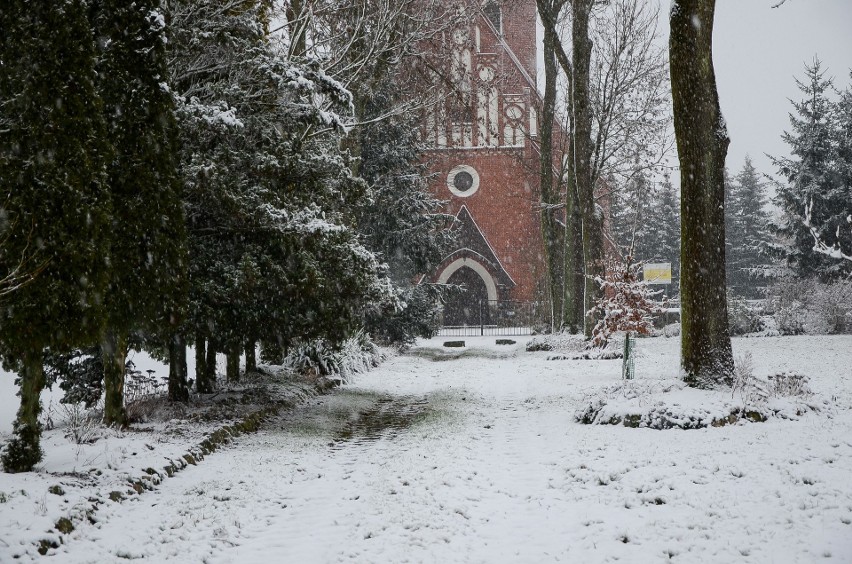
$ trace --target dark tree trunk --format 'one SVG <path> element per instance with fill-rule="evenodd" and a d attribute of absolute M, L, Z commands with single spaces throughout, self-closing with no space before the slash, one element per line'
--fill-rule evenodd
<path fill-rule="evenodd" d="M 303 0 L 291 0 L 286 10 L 286 17 L 288 21 L 288 30 L 292 39 L 290 49 L 292 55 L 301 56 L 305 54 L 307 50 L 306 34 L 308 27 L 307 22 L 299 20 L 305 15 Z"/>
<path fill-rule="evenodd" d="M 247 342 L 245 349 L 246 363 L 245 372 L 257 372 L 256 347 L 256 341 L 252 341 Z"/>
<path fill-rule="evenodd" d="M 41 411 L 40 394 L 45 384 L 41 350 L 32 350 L 22 359 L 20 391 L 21 402 L 13 428 L 14 437 L 7 445 L 2 461 L 4 470 L 11 473 L 32 471 L 34 467 L 42 458 L 42 452 L 40 446 L 41 425 L 37 419 Z"/>
<path fill-rule="evenodd" d="M 590 67 L 592 44 L 589 34 L 589 24 L 593 0 L 573 0 L 572 29 L 572 64 L 574 73 L 571 92 L 573 124 L 573 166 L 582 222 L 583 259 L 585 276 L 584 285 L 584 333 L 589 338 L 596 322 L 594 318 L 586 313 L 594 306 L 600 293 L 600 288 L 594 278 L 603 274 L 603 222 L 595 200 L 595 180 L 592 168 L 592 120 L 590 90 Z"/>
<path fill-rule="evenodd" d="M 205 364 L 206 372 L 206 381 L 210 384 L 211 391 L 216 388 L 217 372 L 217 352 L 214 340 L 209 340 L 207 343 L 206 360 Z"/>
<path fill-rule="evenodd" d="M 681 256 L 680 273 L 682 326 L 681 349 L 681 365 L 687 385 L 703 388 L 732 384 L 733 362 L 728 325 L 725 278 L 724 168 L 729 139 L 720 109 L 712 60 L 712 40 L 715 0 L 679 0 L 672 9 L 670 19 L 670 67 L 675 129 L 681 173 Z"/>
<path fill-rule="evenodd" d="M 240 352 L 240 347 L 238 343 L 234 344 L 229 344 L 226 354 L 226 376 L 228 382 L 238 382 L 240 378 L 239 366 Z"/>
<path fill-rule="evenodd" d="M 127 426 L 128 422 L 124 399 L 124 394 L 126 367 L 127 337 L 122 332 L 109 328 L 104 334 L 101 345 L 101 351 L 104 375 L 104 413 L 103 420 L 105 425 L 115 425 L 121 427 Z"/>
<path fill-rule="evenodd" d="M 169 365 L 168 396 L 171 401 L 182 402 L 187 402 L 189 398 L 189 391 L 187 379 L 186 346 L 184 339 L 181 335 L 177 334 L 170 339 L 169 346 Z"/>
<path fill-rule="evenodd" d="M 554 31 L 545 26 L 543 49 L 544 53 L 545 87 L 539 130 L 540 154 L 541 226 L 545 249 L 545 256 L 548 274 L 548 293 L 551 305 L 551 328 L 558 331 L 563 325 L 563 300 L 565 293 L 563 282 L 564 260 L 564 229 L 560 228 L 556 218 L 557 208 L 561 202 L 559 183 L 555 181 L 553 158 L 553 128 L 555 116 L 557 68 L 554 43 L 559 40 Z"/>
<path fill-rule="evenodd" d="M 573 181 L 574 175 L 569 171 L 566 193 L 565 258 L 564 270 L 565 290 L 564 306 L 565 310 L 563 317 L 566 330 L 573 334 L 581 333 L 583 329 L 585 312 L 584 307 L 584 276 L 582 223 L 576 191 Z"/>
<path fill-rule="evenodd" d="M 208 377 L 206 339 L 198 332 L 195 339 L 195 358 L 196 362 L 195 373 L 195 385 L 197 393 L 211 393 L 214 389 L 211 381 Z"/>

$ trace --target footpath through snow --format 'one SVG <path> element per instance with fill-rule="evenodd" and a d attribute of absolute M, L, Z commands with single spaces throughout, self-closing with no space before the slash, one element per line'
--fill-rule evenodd
<path fill-rule="evenodd" d="M 153 562 L 259 563 L 276 562 L 606 562 L 795 563 L 852 562 L 852 336 L 735 339 L 735 355 L 751 351 L 757 376 L 786 370 L 807 374 L 817 395 L 831 402 L 831 407 L 793 421 L 780 419 L 689 431 L 640 429 L 577 424 L 573 414 L 591 396 L 620 379 L 620 361 L 548 361 L 548 353 L 526 353 L 522 342 L 510 347 L 494 345 L 494 339 L 468 339 L 468 348 L 447 357 L 435 339 L 330 393 L 268 422 L 260 432 L 239 438 L 231 447 L 208 456 L 203 463 L 163 482 L 155 491 L 99 509 L 99 524 L 81 526 L 53 555 L 55 562 L 123 562 L 130 558 Z M 663 380 L 677 377 L 678 339 L 640 339 L 636 378 Z M 0 561 L 6 561 L 10 548 L 0 541 Z"/>

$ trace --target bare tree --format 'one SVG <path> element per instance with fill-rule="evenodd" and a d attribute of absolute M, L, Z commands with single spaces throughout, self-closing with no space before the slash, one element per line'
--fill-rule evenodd
<path fill-rule="evenodd" d="M 592 27 L 593 55 L 590 75 L 594 137 L 592 172 L 595 179 L 610 177 L 619 181 L 628 180 L 638 174 L 655 171 L 673 148 L 667 57 L 658 32 L 659 5 L 642 0 L 616 0 L 595 13 Z"/>
<path fill-rule="evenodd" d="M 582 322 L 588 335 L 596 321 L 590 318 L 583 319 L 574 312 L 590 310 L 600 290 L 594 280 L 602 273 L 604 250 L 602 199 L 607 199 L 614 182 L 602 183 L 603 178 L 624 180 L 660 165 L 671 147 L 670 116 L 667 110 L 668 84 L 664 49 L 659 44 L 656 25 L 658 8 L 640 0 L 616 0 L 610 3 L 592 0 L 536 0 L 544 28 L 545 86 L 555 70 L 547 64 L 550 51 L 566 77 L 567 128 L 570 140 L 564 198 L 566 223 L 563 280 L 563 323 Z M 578 288 L 575 265 L 576 247 L 582 247 L 583 289 Z M 560 41 L 562 31 L 569 29 L 571 34 L 570 50 Z M 543 200 L 544 209 L 549 205 L 553 195 Z M 547 183 L 542 156 L 542 180 Z M 575 307 L 582 295 L 582 310 Z"/>
<path fill-rule="evenodd" d="M 724 171 L 729 139 L 726 126 L 720 109 L 712 58 L 712 40 L 715 0 L 677 0 L 672 3 L 670 15 L 670 63 L 675 131 L 681 170 L 681 312 L 682 318 L 681 365 L 687 385 L 707 389 L 722 384 L 732 386 L 734 367 L 728 325 L 725 278 Z"/>

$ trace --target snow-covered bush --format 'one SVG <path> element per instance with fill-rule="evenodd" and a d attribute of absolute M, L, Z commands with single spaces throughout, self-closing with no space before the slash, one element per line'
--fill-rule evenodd
<path fill-rule="evenodd" d="M 681 333 L 681 325 L 678 321 L 664 326 L 663 328 L 659 330 L 659 335 L 668 338 L 675 337 L 679 337 Z"/>
<path fill-rule="evenodd" d="M 93 413 L 89 412 L 82 403 L 64 403 L 60 409 L 61 416 L 63 417 L 66 428 L 65 437 L 71 441 L 78 445 L 91 443 L 95 441 L 99 438 L 99 432 L 100 428 L 98 419 Z"/>
<path fill-rule="evenodd" d="M 611 335 L 616 332 L 633 332 L 643 335 L 652 334 L 654 316 L 663 313 L 662 306 L 654 300 L 660 293 L 651 290 L 649 284 L 641 280 L 639 274 L 641 263 L 632 263 L 632 257 L 628 256 L 623 260 L 610 260 L 607 265 L 605 277 L 596 279 L 602 290 L 601 297 L 588 313 L 599 319 L 592 332 L 592 345 L 599 347 L 605 347 Z"/>
<path fill-rule="evenodd" d="M 743 298 L 729 294 L 728 299 L 728 312 L 729 332 L 733 336 L 759 332 L 765 329 L 764 324 L 759 311 L 753 307 Z"/>
<path fill-rule="evenodd" d="M 845 280 L 827 284 L 812 280 L 787 279 L 781 281 L 770 290 L 768 306 L 773 315 L 779 332 L 783 335 L 812 334 L 829 334 L 846 333 L 852 330 L 852 283 Z"/>
<path fill-rule="evenodd" d="M 796 335 L 804 333 L 804 329 L 806 318 L 806 305 L 802 298 L 810 293 L 812 283 L 806 280 L 790 279 L 782 279 L 770 289 L 770 293 L 768 301 L 768 306 L 774 318 L 778 332 L 782 335 Z"/>
<path fill-rule="evenodd" d="M 555 334 L 541 335 L 537 336 L 529 340 L 525 348 L 527 352 L 547 351 L 570 352 L 576 352 L 581 350 L 585 345 L 585 338 L 581 335 L 566 333 L 553 333 Z"/>
<path fill-rule="evenodd" d="M 813 334 L 837 334 L 848 333 L 852 328 L 852 282 L 846 281 L 839 281 L 832 284 L 816 284 L 810 302 L 810 323 Z"/>
<path fill-rule="evenodd" d="M 776 397 L 807 397 L 813 395 L 809 383 L 811 379 L 805 375 L 789 372 L 785 372 L 769 376 L 769 388 L 771 393 Z"/>
<path fill-rule="evenodd" d="M 386 357 L 380 348 L 371 341 L 369 335 L 360 331 L 338 346 L 334 346 L 330 342 L 321 339 L 297 345 L 284 360 L 283 365 L 286 369 L 294 373 L 315 376 L 338 376 L 344 379 L 352 375 L 364 372 L 378 365 Z"/>
<path fill-rule="evenodd" d="M 766 382 L 754 376 L 753 369 L 754 365 L 751 353 L 746 353 L 742 356 L 737 358 L 735 362 L 734 376 L 734 380 L 732 388 L 732 395 L 740 394 L 744 405 L 749 406 L 760 404 L 766 401 L 770 394 L 769 387 Z"/>

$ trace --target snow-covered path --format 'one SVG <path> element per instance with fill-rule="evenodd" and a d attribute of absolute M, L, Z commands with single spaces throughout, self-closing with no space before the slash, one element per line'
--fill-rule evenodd
<path fill-rule="evenodd" d="M 79 528 L 57 556 L 61 562 L 109 562 L 142 557 L 151 562 L 603 562 L 852 562 L 852 338 L 738 340 L 734 349 L 753 351 L 757 375 L 763 370 L 797 370 L 812 376 L 815 391 L 839 398 L 833 414 L 809 415 L 797 422 L 781 421 L 693 431 L 662 431 L 579 425 L 571 417 L 585 394 L 619 378 L 620 361 L 546 361 L 547 354 L 490 345 L 467 349 L 461 359 L 436 361 L 437 352 L 421 347 L 418 356 L 398 357 L 346 387 L 282 417 L 163 484 L 156 491 L 100 510 L 101 524 Z M 637 377 L 671 378 L 677 371 L 677 339 L 641 340 L 643 355 L 637 362 Z"/>

